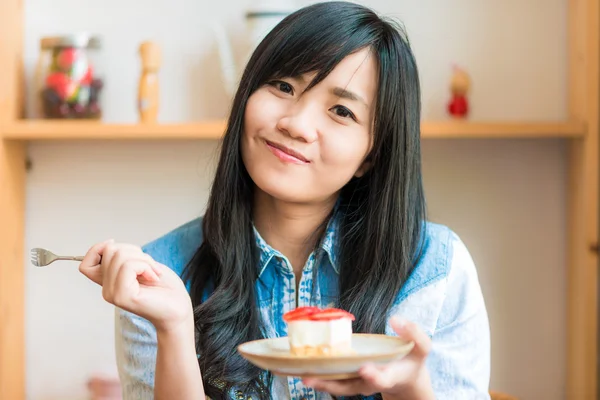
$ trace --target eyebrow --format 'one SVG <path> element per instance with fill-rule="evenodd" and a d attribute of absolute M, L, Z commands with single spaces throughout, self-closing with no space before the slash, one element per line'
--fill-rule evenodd
<path fill-rule="evenodd" d="M 331 93 L 338 97 L 350 100 L 355 101 L 361 102 L 364 106 L 368 108 L 369 107 L 365 99 L 362 98 L 362 97 L 355 93 L 339 87 L 336 87 L 332 88 Z"/>

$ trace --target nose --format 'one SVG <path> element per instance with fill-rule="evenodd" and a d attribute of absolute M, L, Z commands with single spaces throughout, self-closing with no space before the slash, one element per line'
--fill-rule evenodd
<path fill-rule="evenodd" d="M 307 143 L 311 143 L 317 140 L 318 135 L 315 123 L 316 118 L 311 118 L 309 114 L 308 110 L 297 110 L 281 117 L 277 123 L 277 129 L 295 139 L 303 141 Z"/>

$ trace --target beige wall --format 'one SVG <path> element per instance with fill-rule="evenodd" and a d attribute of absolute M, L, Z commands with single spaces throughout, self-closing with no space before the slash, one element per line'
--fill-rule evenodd
<path fill-rule="evenodd" d="M 489 311 L 492 334 L 492 386 L 529 399 L 561 399 L 564 387 L 565 295 L 565 144 L 560 140 L 428 140 L 423 143 L 425 180 L 431 219 L 452 227 L 465 241 L 476 262 Z M 87 142 L 35 143 L 28 148 L 34 166 L 28 177 L 26 247 L 45 246 L 62 253 L 82 253 L 94 242 L 110 237 L 141 244 L 202 213 L 214 166 L 216 141 L 131 143 Z M 429 0 L 393 1 L 378 0 L 365 3 L 404 19 L 422 72 L 424 118 L 443 119 L 451 62 L 466 65 L 474 77 L 473 118 L 480 120 L 548 120 L 564 118 L 566 73 L 566 2 L 558 0 L 456 1 Z M 243 9 L 251 1 L 139 0 L 93 2 L 89 0 L 26 0 L 26 64 L 30 72 L 36 63 L 38 38 L 42 35 L 81 30 L 101 33 L 106 40 L 102 66 L 107 78 L 105 112 L 107 121 L 135 122 L 135 93 L 139 67 L 135 46 L 147 37 L 161 42 L 165 59 L 162 71 L 162 121 L 178 121 L 226 116 L 228 102 L 221 84 L 214 40 L 207 20 L 214 18 L 223 22 L 239 46 L 242 37 Z M 85 398 L 85 378 L 95 370 L 114 369 L 112 309 L 101 298 L 100 290 L 77 273 L 76 264 L 63 263 L 40 270 L 26 264 L 27 394 L 33 400 Z"/>

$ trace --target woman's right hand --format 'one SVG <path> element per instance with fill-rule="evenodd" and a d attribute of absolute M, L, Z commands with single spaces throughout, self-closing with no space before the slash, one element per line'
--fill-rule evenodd
<path fill-rule="evenodd" d="M 79 267 L 80 272 L 94 282 L 102 286 L 102 294 L 104 299 L 114 305 L 148 320 L 154 325 L 158 332 L 167 332 L 178 328 L 193 319 L 192 303 L 189 295 L 181 278 L 169 268 L 157 262 L 136 245 L 117 243 L 111 240 L 94 245 L 89 249 Z"/>

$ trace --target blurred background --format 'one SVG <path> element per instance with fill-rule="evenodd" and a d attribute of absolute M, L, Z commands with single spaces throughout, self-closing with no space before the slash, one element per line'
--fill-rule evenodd
<path fill-rule="evenodd" d="M 563 139 L 423 139 L 424 173 L 430 220 L 448 225 L 463 238 L 476 263 L 490 318 L 492 341 L 491 387 L 525 399 L 564 399 L 566 379 L 566 213 L 566 147 Z M 216 159 L 217 140 L 145 142 L 111 141 L 34 141 L 27 147 L 31 164 L 26 183 L 26 249 L 39 246 L 67 254 L 82 254 L 95 242 L 109 238 L 141 245 L 203 213 Z M 404 23 L 421 71 L 423 120 L 447 121 L 453 65 L 458 65 L 470 74 L 469 118 L 480 121 L 557 121 L 567 119 L 567 0 L 505 0 L 501 2 L 473 0 L 373 0 L 360 2 Z M 231 41 L 235 63 L 243 63 L 248 30 L 244 14 L 256 3 L 250 0 L 209 1 L 205 0 L 25 0 L 24 61 L 27 80 L 35 81 L 42 37 L 85 31 L 100 36 L 102 43 L 94 63 L 103 76 L 102 103 L 103 122 L 128 124 L 138 121 L 137 92 L 141 69 L 138 47 L 142 41 L 151 40 L 161 48 L 159 123 L 222 119 L 227 116 L 230 98 L 222 69 L 232 66 L 221 62 L 217 24 Z M 61 263 L 43 270 L 26 264 L 26 390 L 28 400 L 86 399 L 88 378 L 98 373 L 115 374 L 113 308 L 102 300 L 100 289 L 77 272 L 77 264 Z M 27 87 L 28 114 L 35 116 L 36 87 Z M 293 6 L 304 6 L 311 1 L 295 0 Z"/>

